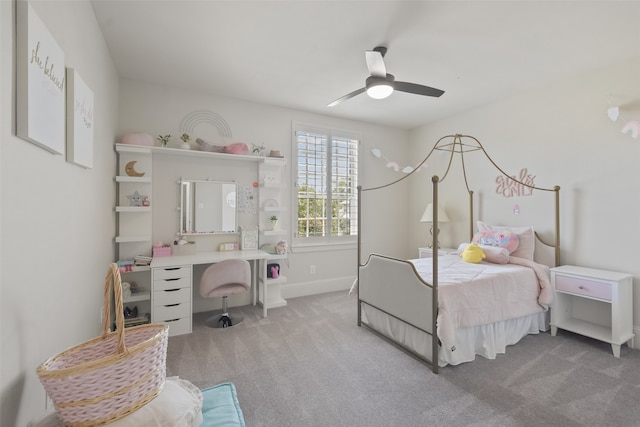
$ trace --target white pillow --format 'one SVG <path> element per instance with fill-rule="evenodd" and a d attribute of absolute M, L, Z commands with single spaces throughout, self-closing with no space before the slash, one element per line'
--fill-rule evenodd
<path fill-rule="evenodd" d="M 510 255 L 512 256 L 527 259 L 533 261 L 535 248 L 535 236 L 533 227 L 529 226 L 525 227 L 512 227 L 489 225 L 481 221 L 477 221 L 478 231 L 485 231 L 493 232 L 500 231 L 510 231 L 518 235 L 518 239 L 519 241 L 517 249 Z"/>

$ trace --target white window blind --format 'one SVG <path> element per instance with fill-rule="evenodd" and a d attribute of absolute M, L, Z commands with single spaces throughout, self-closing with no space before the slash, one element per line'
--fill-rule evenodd
<path fill-rule="evenodd" d="M 295 236 L 297 243 L 334 243 L 354 240 L 357 233 L 357 209 L 358 159 L 359 137 L 354 137 L 352 132 L 344 132 L 301 126 L 295 128 L 294 142 L 297 156 L 296 199 L 297 226 Z"/>

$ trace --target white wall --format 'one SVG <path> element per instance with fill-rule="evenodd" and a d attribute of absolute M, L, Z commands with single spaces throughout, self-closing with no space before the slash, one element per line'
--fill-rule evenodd
<path fill-rule="evenodd" d="M 35 373 L 36 367 L 48 358 L 68 348 L 98 335 L 104 278 L 113 256 L 115 186 L 113 180 L 115 169 L 115 154 L 113 148 L 115 138 L 118 79 L 89 1 L 58 1 L 30 2 L 65 54 L 66 65 L 76 69 L 93 92 L 95 102 L 94 169 L 86 170 L 66 162 L 64 156 L 53 155 L 15 136 L 14 1 L 0 1 L 0 39 L 2 53 L 0 71 L 0 110 L 1 256 L 0 290 L 1 296 L 1 357 L 0 410 L 2 427 L 23 426 L 44 414 L 45 393 Z"/>
<path fill-rule="evenodd" d="M 636 333 L 640 332 L 640 265 L 637 261 L 637 245 L 640 240 L 640 228 L 637 213 L 640 209 L 640 182 L 637 173 L 640 156 L 640 140 L 620 132 L 625 122 L 631 120 L 640 121 L 640 57 L 582 75 L 530 93 L 518 95 L 414 130 L 411 136 L 411 150 L 416 157 L 427 151 L 440 136 L 459 133 L 476 136 L 499 166 L 511 174 L 517 174 L 523 167 L 536 176 L 534 184 L 544 187 L 561 186 L 561 263 L 626 272 L 634 275 L 634 322 Z M 498 174 L 489 166 L 478 174 L 471 174 L 471 186 L 482 180 L 489 186 L 479 187 L 492 201 L 484 204 L 482 218 L 488 222 L 516 223 L 523 220 L 513 214 L 513 205 L 520 204 L 527 221 L 537 221 L 536 228 L 551 229 L 553 219 L 552 204 L 532 201 L 539 196 L 506 199 L 495 196 L 494 179 Z M 455 246 L 468 239 L 467 200 L 462 192 L 463 185 L 458 178 L 443 182 L 440 193 L 452 222 L 442 227 L 446 244 Z M 430 187 L 415 183 L 412 192 L 419 195 L 411 207 L 413 218 L 418 218 L 431 194 Z M 607 116 L 608 107 L 620 105 L 620 118 L 614 123 Z M 472 160 L 479 157 L 468 155 L 467 162 L 475 170 L 480 168 Z M 433 162 L 429 174 L 436 173 L 438 162 Z M 412 235 L 412 246 L 422 243 Z M 459 168 L 453 174 L 459 176 Z"/>
<path fill-rule="evenodd" d="M 233 138 L 223 139 L 204 125 L 195 129 L 209 135 L 212 143 L 221 145 L 236 142 L 266 146 L 268 150 L 280 150 L 289 161 L 288 168 L 291 172 L 291 136 L 292 122 L 296 121 L 361 132 L 364 142 L 362 149 L 361 184 L 365 186 L 378 185 L 401 176 L 386 167 L 386 162 L 373 156 L 370 151 L 375 146 L 405 165 L 408 132 L 365 123 L 342 120 L 325 116 L 179 90 L 152 84 L 122 79 L 120 83 L 119 134 L 136 131 L 149 133 L 154 136 L 168 134 L 174 135 L 171 145 L 177 147 L 180 125 L 184 117 L 195 111 L 205 110 L 221 116 L 231 128 Z M 192 179 L 236 180 L 242 185 L 250 185 L 257 180 L 257 165 L 233 161 L 196 161 L 164 157 L 154 160 L 153 239 L 166 241 L 174 238 L 177 231 L 177 214 L 174 208 L 178 205 L 176 180 L 181 176 Z M 347 250 L 317 251 L 291 254 L 289 258 L 288 283 L 283 286 L 283 296 L 287 298 L 337 289 L 346 289 L 356 276 L 356 249 L 352 248 Z M 366 200 L 362 203 L 369 207 L 363 221 L 365 226 L 376 227 L 376 232 L 368 234 L 364 242 L 367 251 L 384 251 L 401 256 L 408 256 L 407 241 L 409 231 L 404 226 L 408 219 L 407 185 L 399 191 L 389 192 L 383 200 Z M 197 311 L 211 306 L 211 302 L 198 301 L 199 297 L 195 291 L 194 307 Z M 240 218 L 240 225 L 258 224 L 255 217 Z M 199 249 L 218 246 L 201 237 Z M 316 264 L 317 274 L 309 275 L 309 264 Z"/>

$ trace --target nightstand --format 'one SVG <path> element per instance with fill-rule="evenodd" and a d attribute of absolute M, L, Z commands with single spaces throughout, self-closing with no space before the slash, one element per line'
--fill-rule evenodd
<path fill-rule="evenodd" d="M 429 247 L 420 247 L 419 249 L 418 247 L 418 252 L 419 258 L 431 258 L 433 255 L 433 248 Z M 446 248 L 442 247 L 444 248 L 439 248 L 438 251 L 439 255 L 448 254 L 446 253 L 453 252 L 454 252 L 458 249 L 454 248 Z"/>
<path fill-rule="evenodd" d="M 634 337 L 633 328 L 633 300 L 632 275 L 623 273 L 566 265 L 551 269 L 551 281 L 555 292 L 553 304 L 551 310 L 551 335 L 556 336 L 558 328 L 573 332 L 611 344 L 614 357 L 619 358 L 621 345 L 626 343 L 633 348 Z"/>

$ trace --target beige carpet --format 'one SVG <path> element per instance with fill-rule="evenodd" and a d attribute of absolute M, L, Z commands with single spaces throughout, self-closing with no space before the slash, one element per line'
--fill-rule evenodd
<path fill-rule="evenodd" d="M 261 308 L 250 306 L 235 308 L 245 314 L 244 322 L 230 329 L 209 329 L 203 323 L 211 313 L 199 313 L 194 316 L 193 334 L 169 338 L 167 374 L 185 378 L 201 388 L 228 381 L 235 383 L 247 426 L 369 426 L 640 426 L 640 351 L 623 346 L 621 359 L 614 358 L 608 345 L 563 331 L 556 338 L 546 334 L 528 336 L 494 361 L 478 357 L 475 362 L 443 368 L 439 375 L 433 375 L 428 367 L 365 329 L 356 326 L 356 300 L 343 292 L 291 299 L 287 307 L 270 310 L 268 318 L 261 318 Z"/>

